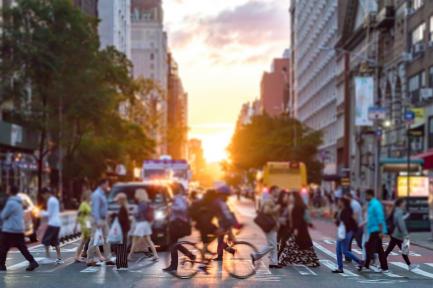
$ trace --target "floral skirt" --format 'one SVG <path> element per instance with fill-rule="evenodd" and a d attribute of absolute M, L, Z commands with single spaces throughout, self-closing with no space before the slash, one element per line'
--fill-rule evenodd
<path fill-rule="evenodd" d="M 313 247 L 303 250 L 300 249 L 293 237 L 290 237 L 287 241 L 285 246 L 282 251 L 280 256 L 279 263 L 286 265 L 294 264 L 298 264 L 305 265 L 309 267 L 316 267 L 320 266 L 319 260 L 313 248 Z"/>

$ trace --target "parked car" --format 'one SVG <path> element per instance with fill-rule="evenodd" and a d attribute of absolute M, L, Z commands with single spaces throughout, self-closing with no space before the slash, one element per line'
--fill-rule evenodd
<path fill-rule="evenodd" d="M 25 235 L 25 236 L 29 238 L 30 242 L 36 242 L 37 240 L 37 229 L 39 225 L 39 221 L 40 221 L 38 217 L 39 213 L 39 207 L 35 206 L 32 200 L 27 194 L 23 193 L 18 193 L 18 196 L 21 198 L 24 210 Z"/>
<path fill-rule="evenodd" d="M 171 204 L 173 196 L 172 189 L 172 183 L 164 181 L 145 181 L 141 182 L 132 182 L 118 183 L 113 186 L 108 198 L 109 204 L 109 213 L 114 213 L 118 211 L 119 207 L 114 199 L 118 193 L 126 193 L 128 200 L 128 209 L 131 216 L 137 211 L 137 204 L 134 199 L 135 191 L 139 189 L 145 189 L 148 194 L 149 198 L 154 209 L 154 221 L 152 224 L 152 228 L 153 232 L 152 239 L 156 245 L 163 249 L 168 248 L 169 244 L 169 216 Z"/>

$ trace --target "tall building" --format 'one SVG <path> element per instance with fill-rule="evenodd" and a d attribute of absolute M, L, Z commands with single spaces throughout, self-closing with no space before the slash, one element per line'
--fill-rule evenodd
<path fill-rule="evenodd" d="M 84 12 L 91 16 L 97 17 L 98 15 L 98 0 L 78 0 L 74 0 L 74 4 L 78 7 Z M 107 0 L 99 0 L 101 2 L 105 2 L 109 0 Z"/>
<path fill-rule="evenodd" d="M 114 46 L 119 51 L 125 54 L 130 60 L 131 56 L 131 0 L 105 0 L 99 1 L 98 8 L 98 14 L 100 21 L 98 29 L 99 37 L 100 35 L 101 48 L 104 48 L 108 46 Z"/>
<path fill-rule="evenodd" d="M 291 12 L 294 16 L 292 20 L 292 46 L 295 50 L 293 59 L 294 79 L 294 93 L 295 117 L 304 124 L 323 133 L 323 143 L 320 148 L 320 155 L 326 155 L 325 167 L 323 171 L 325 175 L 337 175 L 336 158 L 336 149 L 338 136 L 336 113 L 337 109 L 336 80 L 336 53 L 334 49 L 338 37 L 337 20 L 337 7 L 338 1 L 332 0 L 297 0 L 292 3 Z"/>
<path fill-rule="evenodd" d="M 280 58 L 278 59 L 274 59 L 272 65 L 270 72 L 264 72 L 262 77 L 261 84 L 261 95 L 260 99 L 262 108 L 264 112 L 271 116 L 276 116 L 280 115 L 285 112 L 286 107 L 288 102 L 288 86 L 289 84 L 288 73 L 290 65 L 290 61 L 289 58 Z"/>
<path fill-rule="evenodd" d="M 131 4 L 131 54 L 133 66 L 133 74 L 136 79 L 141 77 L 154 80 L 160 89 L 159 93 L 155 93 L 151 97 L 155 103 L 154 107 L 155 111 L 150 111 L 159 118 L 158 125 L 154 130 L 152 134 L 157 144 L 157 154 L 161 155 L 167 153 L 167 124 L 168 118 L 166 97 L 168 81 L 167 40 L 167 36 L 163 26 L 163 12 L 161 0 L 133 0 Z"/>
<path fill-rule="evenodd" d="M 168 154 L 172 156 L 175 159 L 186 159 L 188 152 L 188 138 L 187 134 L 188 126 L 188 95 L 185 91 L 179 73 L 179 67 L 171 53 L 168 53 L 168 59 L 169 73 L 168 73 L 167 114 L 167 134 Z"/>

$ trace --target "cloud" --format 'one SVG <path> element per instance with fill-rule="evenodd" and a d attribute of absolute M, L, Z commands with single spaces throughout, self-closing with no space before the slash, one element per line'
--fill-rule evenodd
<path fill-rule="evenodd" d="M 215 15 L 207 16 L 188 15 L 184 17 L 182 30 L 172 31 L 171 36 L 171 43 L 175 49 L 184 49 L 191 45 L 196 45 L 200 43 L 206 46 L 209 54 L 209 59 L 214 63 L 219 63 L 223 62 L 228 63 L 243 62 L 250 63 L 259 62 L 268 57 L 264 52 L 271 52 L 280 51 L 285 48 L 282 43 L 288 44 L 289 40 L 289 16 L 286 7 L 281 4 L 281 0 L 250 0 L 231 9 L 226 9 L 221 11 Z"/>

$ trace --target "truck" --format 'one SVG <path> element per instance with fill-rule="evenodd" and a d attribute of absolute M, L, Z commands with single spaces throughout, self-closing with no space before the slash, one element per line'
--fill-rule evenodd
<path fill-rule="evenodd" d="M 189 190 L 189 182 L 191 178 L 191 169 L 189 163 L 185 160 L 174 160 L 169 156 L 163 156 L 159 159 L 150 160 L 146 160 L 143 162 L 142 173 L 142 178 L 144 181 L 153 180 L 163 180 L 177 182 L 182 185 L 186 192 Z"/>

